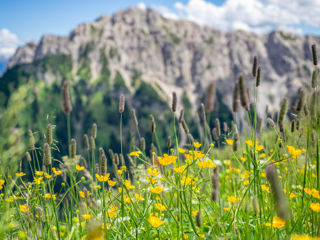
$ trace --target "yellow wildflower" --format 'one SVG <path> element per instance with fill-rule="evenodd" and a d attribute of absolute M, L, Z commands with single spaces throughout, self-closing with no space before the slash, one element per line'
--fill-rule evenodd
<path fill-rule="evenodd" d="M 230 139 L 226 139 L 226 143 L 231 146 L 233 146 L 234 140 Z"/>
<path fill-rule="evenodd" d="M 133 152 L 132 152 L 128 155 L 133 156 L 139 157 L 139 155 L 143 152 L 139 151 L 135 151 Z"/>
<path fill-rule="evenodd" d="M 85 198 L 85 192 L 83 191 L 79 191 L 79 194 L 81 198 Z"/>
<path fill-rule="evenodd" d="M 55 175 L 59 175 L 62 174 L 62 171 L 58 170 L 55 169 L 57 168 L 52 168 L 52 170 Z"/>
<path fill-rule="evenodd" d="M 56 194 L 54 194 L 46 193 L 44 196 L 44 198 L 48 199 L 53 198 L 51 199 L 56 200 Z"/>
<path fill-rule="evenodd" d="M 172 164 L 176 162 L 177 156 L 171 156 L 167 154 L 164 154 L 163 157 L 158 156 L 160 157 L 158 157 L 159 163 L 163 166 L 168 166 L 166 165 Z"/>
<path fill-rule="evenodd" d="M 86 220 L 92 219 L 90 218 L 93 217 L 89 214 L 82 214 L 81 216 Z"/>
<path fill-rule="evenodd" d="M 110 187 L 112 187 L 116 185 L 116 181 L 108 180 L 108 183 Z"/>
<path fill-rule="evenodd" d="M 117 212 L 117 207 L 111 206 L 110 206 L 106 212 L 106 215 L 110 218 L 116 217 L 115 216 Z"/>
<path fill-rule="evenodd" d="M 286 223 L 286 221 L 282 219 L 275 216 L 273 218 L 272 224 L 270 223 L 265 223 L 266 226 L 271 226 L 271 225 L 275 228 L 279 229 L 284 227 Z"/>
<path fill-rule="evenodd" d="M 241 200 L 240 198 L 237 198 L 233 196 L 227 196 L 229 202 L 234 203 L 235 203 Z"/>
<path fill-rule="evenodd" d="M 109 178 L 110 174 L 108 173 L 104 176 L 97 174 L 95 174 L 95 175 L 99 182 L 105 182 L 109 180 Z"/>
<path fill-rule="evenodd" d="M 185 172 L 186 168 L 186 165 L 182 165 L 182 166 L 175 168 L 173 168 L 174 171 L 178 173 L 182 173 Z"/>
<path fill-rule="evenodd" d="M 135 198 L 139 201 L 143 201 L 144 199 L 142 195 L 136 193 L 135 196 Z"/>
<path fill-rule="evenodd" d="M 45 173 L 42 171 L 37 171 L 36 169 L 35 173 L 37 176 L 41 176 Z"/>
<path fill-rule="evenodd" d="M 85 167 L 83 166 L 81 166 L 77 164 L 76 166 L 76 170 L 79 171 L 83 171 Z"/>
<path fill-rule="evenodd" d="M 34 177 L 34 182 L 39 185 L 42 183 L 43 177 L 37 177 L 39 178 Z"/>
<path fill-rule="evenodd" d="M 157 228 L 158 227 L 159 227 L 164 224 L 164 220 L 163 222 L 159 217 L 155 216 L 152 214 L 151 214 L 148 220 L 149 222 L 152 226 Z"/>
<path fill-rule="evenodd" d="M 133 185 L 131 185 L 131 181 L 129 180 L 125 180 L 125 182 L 124 183 L 127 189 L 135 189 L 135 186 Z"/>
<path fill-rule="evenodd" d="M 182 148 L 178 148 L 179 153 L 183 153 L 182 154 L 186 152 L 186 150 Z"/>
<path fill-rule="evenodd" d="M 154 187 L 150 186 L 149 189 L 152 193 L 159 194 L 164 190 L 161 186 L 158 186 Z"/>
<path fill-rule="evenodd" d="M 311 203 L 310 206 L 311 209 L 315 212 L 320 212 L 320 203 Z"/>
<path fill-rule="evenodd" d="M 16 176 L 21 177 L 27 175 L 25 173 L 21 172 L 20 173 L 16 173 Z"/>
<path fill-rule="evenodd" d="M 19 205 L 19 208 L 21 212 L 25 213 L 29 211 L 29 207 L 25 205 Z"/>
<path fill-rule="evenodd" d="M 196 148 L 202 147 L 200 146 L 202 145 L 198 142 L 193 142 L 193 146 Z"/>
<path fill-rule="evenodd" d="M 154 169 L 148 168 L 147 171 L 151 177 L 154 177 L 160 174 L 160 170 L 159 172 L 158 169 Z"/>
<path fill-rule="evenodd" d="M 160 211 L 162 211 L 166 210 L 166 208 L 163 204 L 159 203 L 157 203 L 155 204 L 156 208 Z"/>

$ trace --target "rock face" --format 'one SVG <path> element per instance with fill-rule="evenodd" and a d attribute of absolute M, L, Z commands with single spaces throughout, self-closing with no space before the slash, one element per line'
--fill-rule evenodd
<path fill-rule="evenodd" d="M 234 84 L 240 74 L 246 75 L 247 85 L 252 90 L 254 84 L 251 72 L 253 56 L 257 56 L 262 69 L 262 80 L 259 89 L 259 99 L 258 112 L 262 115 L 267 104 L 272 108 L 277 109 L 282 96 L 294 96 L 301 86 L 309 86 L 312 70 L 313 70 L 310 47 L 314 43 L 320 45 L 320 38 L 313 36 L 299 36 L 279 31 L 264 35 L 258 35 L 241 31 L 233 31 L 224 33 L 210 27 L 198 25 L 188 21 L 166 19 L 152 9 L 142 10 L 135 8 L 130 8 L 116 13 L 111 17 L 104 15 L 92 23 L 84 23 L 80 25 L 67 36 L 58 36 L 44 35 L 39 43 L 29 43 L 25 46 L 18 49 L 8 64 L 8 69 L 20 64 L 31 63 L 51 55 L 60 54 L 70 55 L 72 59 L 72 70 L 75 80 L 80 78 L 77 72 L 80 66 L 88 65 L 86 80 L 93 82 L 101 75 L 105 62 L 101 61 L 102 52 L 108 59 L 108 66 L 112 76 L 121 73 L 128 88 L 132 88 L 131 81 L 138 72 L 145 81 L 158 85 L 167 98 L 171 96 L 172 91 L 176 91 L 180 97 L 183 90 L 187 90 L 192 104 L 198 106 L 201 97 L 210 83 L 215 83 L 223 101 L 230 107 Z M 51 74 L 40 74 L 43 79 L 49 82 L 54 81 L 55 76 Z"/>

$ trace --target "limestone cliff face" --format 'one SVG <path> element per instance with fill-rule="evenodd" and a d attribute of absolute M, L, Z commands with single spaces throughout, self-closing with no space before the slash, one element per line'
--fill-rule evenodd
<path fill-rule="evenodd" d="M 301 86 L 309 85 L 312 69 L 310 45 L 314 43 L 320 45 L 320 38 L 313 36 L 300 36 L 277 31 L 264 35 L 259 35 L 241 31 L 221 32 L 211 27 L 201 26 L 189 21 L 166 19 L 156 12 L 150 9 L 144 11 L 136 8 L 131 8 L 116 13 L 111 17 L 104 15 L 92 23 L 84 23 L 80 25 L 67 36 L 58 36 L 44 35 L 39 43 L 29 43 L 18 49 L 8 64 L 9 69 L 16 65 L 33 62 L 55 54 L 63 54 L 70 55 L 73 63 L 72 70 L 75 79 L 79 78 L 78 69 L 85 64 L 89 70 L 88 81 L 93 82 L 101 75 L 105 63 L 101 59 L 102 54 L 107 56 L 109 68 L 113 77 L 118 71 L 124 78 L 128 88 L 132 89 L 131 81 L 138 72 L 145 81 L 159 86 L 164 96 L 169 98 L 174 90 L 180 95 L 186 89 L 193 105 L 199 104 L 200 99 L 210 83 L 214 82 L 225 103 L 230 106 L 234 84 L 240 74 L 245 74 L 248 87 L 253 87 L 253 80 L 251 76 L 252 61 L 254 56 L 258 57 L 262 70 L 262 79 L 259 91 L 259 112 L 262 116 L 267 103 L 272 108 L 277 109 L 282 97 L 295 95 Z M 56 80 L 54 74 L 46 74 L 39 71 L 39 76 L 48 82 Z M 82 61 L 84 56 L 86 61 Z"/>

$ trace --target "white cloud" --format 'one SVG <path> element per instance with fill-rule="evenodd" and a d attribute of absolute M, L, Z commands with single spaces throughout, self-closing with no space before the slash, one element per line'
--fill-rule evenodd
<path fill-rule="evenodd" d="M 137 4 L 137 6 L 139 9 L 146 10 L 147 7 L 146 6 L 143 2 L 141 2 Z"/>
<path fill-rule="evenodd" d="M 0 55 L 7 57 L 11 56 L 15 51 L 17 47 L 20 42 L 18 36 L 7 29 L 3 28 L 5 29 L 0 29 Z"/>
<path fill-rule="evenodd" d="M 152 8 L 159 12 L 163 17 L 173 19 L 177 19 L 179 18 L 178 15 L 166 7 L 165 6 L 157 5 L 152 5 Z"/>
<path fill-rule="evenodd" d="M 320 28 L 320 0 L 226 0 L 224 4 L 219 6 L 204 0 L 190 0 L 185 4 L 178 2 L 174 3 L 175 11 L 170 11 L 169 9 L 157 6 L 156 9 L 166 17 L 181 18 L 191 20 L 201 24 L 213 26 L 219 29 L 226 31 L 233 29 L 240 29 L 262 33 L 268 32 L 274 29 L 280 29 L 296 33 L 303 33 L 301 26 L 310 26 Z"/>

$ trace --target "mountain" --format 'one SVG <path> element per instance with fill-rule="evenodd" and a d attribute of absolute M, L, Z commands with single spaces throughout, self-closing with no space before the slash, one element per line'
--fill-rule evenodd
<path fill-rule="evenodd" d="M 1 76 L 5 69 L 9 60 L 9 59 L 3 56 L 0 56 L 0 76 Z"/>
<path fill-rule="evenodd" d="M 31 42 L 19 48 L 9 62 L 7 71 L 0 80 L 0 106 L 6 104 L 10 95 L 19 87 L 24 86 L 33 94 L 34 101 L 25 113 L 27 117 L 41 114 L 41 118 L 25 120 L 24 125 L 34 127 L 34 122 L 41 122 L 43 127 L 46 123 L 44 119 L 50 109 L 55 109 L 51 116 L 55 115 L 54 121 L 62 121 L 64 117 L 60 110 L 60 88 L 64 80 L 69 80 L 72 85 L 74 107 L 72 119 L 74 133 L 79 139 L 95 120 L 106 135 L 100 141 L 108 142 L 108 146 L 114 145 L 112 139 L 118 139 L 118 129 L 119 115 L 117 111 L 119 94 L 126 94 L 128 108 L 136 108 L 144 126 L 150 122 L 147 116 L 151 113 L 160 114 L 157 120 L 165 127 L 168 119 L 172 119 L 172 114 L 163 113 L 167 108 L 173 91 L 177 92 L 179 103 L 179 109 L 183 106 L 188 114 L 193 114 L 187 120 L 196 136 L 198 118 L 193 117 L 210 84 L 214 83 L 216 87 L 216 99 L 214 111 L 211 115 L 211 127 L 215 126 L 212 120 L 216 117 L 229 122 L 233 119 L 231 111 L 233 87 L 240 74 L 245 75 L 248 87 L 253 91 L 254 81 L 251 75 L 253 57 L 257 56 L 262 69 L 262 80 L 258 92 L 258 114 L 263 117 L 267 104 L 271 112 L 278 109 L 281 98 L 286 96 L 293 100 L 299 89 L 310 85 L 311 74 L 313 70 L 310 47 L 314 43 L 320 46 L 320 38 L 315 36 L 300 36 L 280 31 L 276 31 L 263 35 L 259 35 L 242 31 L 222 32 L 207 26 L 201 26 L 191 21 L 166 19 L 152 9 L 143 10 L 135 8 L 131 8 L 115 13 L 112 17 L 104 15 L 93 22 L 81 24 L 67 36 L 44 35 L 39 43 Z M 127 131 L 134 132 L 134 127 L 129 124 Z M 128 111 L 124 121 L 129 122 L 130 115 Z M 171 130 L 166 130 L 164 136 L 169 135 Z M 60 137 L 65 137 L 65 132 L 60 132 Z"/>

